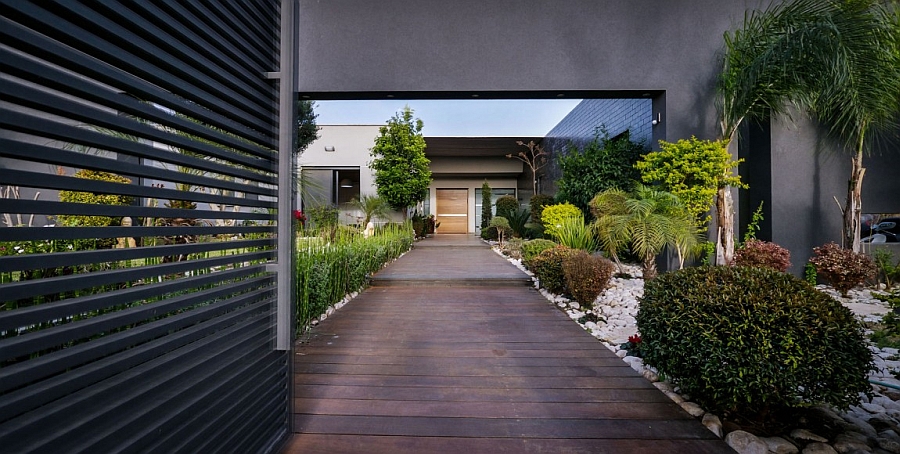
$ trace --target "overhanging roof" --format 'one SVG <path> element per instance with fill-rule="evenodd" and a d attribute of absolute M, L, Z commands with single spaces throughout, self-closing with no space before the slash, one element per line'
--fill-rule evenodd
<path fill-rule="evenodd" d="M 543 137 L 425 137 L 426 145 L 425 153 L 427 157 L 498 157 L 516 153 L 525 150 L 525 146 L 517 145 L 517 141 L 541 143 Z"/>

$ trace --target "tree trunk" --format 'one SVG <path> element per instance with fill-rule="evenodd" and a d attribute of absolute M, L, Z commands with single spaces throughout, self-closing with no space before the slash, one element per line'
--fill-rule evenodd
<path fill-rule="evenodd" d="M 643 258 L 643 280 L 651 280 L 657 276 L 656 259 L 655 255 L 648 255 Z"/>
<path fill-rule="evenodd" d="M 862 184 L 866 169 L 862 167 L 863 159 L 862 139 L 860 141 L 859 146 L 851 161 L 851 174 L 848 184 L 848 191 L 846 204 L 844 210 L 844 247 L 848 246 L 856 253 L 860 253 L 861 209 L 861 194 Z"/>
<path fill-rule="evenodd" d="M 716 265 L 729 265 L 733 262 L 734 248 L 734 220 L 733 205 L 730 187 L 726 186 L 719 189 L 716 199 L 716 224 L 717 228 L 716 245 Z"/>

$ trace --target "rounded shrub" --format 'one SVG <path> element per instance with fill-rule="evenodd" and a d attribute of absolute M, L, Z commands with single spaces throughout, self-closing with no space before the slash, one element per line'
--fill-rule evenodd
<path fill-rule="evenodd" d="M 876 267 L 872 259 L 863 253 L 855 253 L 851 250 L 842 248 L 835 243 L 831 242 L 823 246 L 814 248 L 814 256 L 808 261 L 814 265 L 818 276 L 823 278 L 844 296 L 846 297 L 849 290 L 856 286 L 862 284 L 866 279 L 876 276 Z"/>
<path fill-rule="evenodd" d="M 111 205 L 130 205 L 133 199 L 129 196 L 113 194 L 101 194 L 95 193 L 63 190 L 58 193 L 60 202 Z M 60 215 L 56 217 L 58 225 L 70 227 L 102 227 L 119 225 L 122 217 L 71 215 Z M 123 184 L 130 184 L 131 180 L 127 178 L 113 173 L 83 169 L 77 171 L 73 176 L 77 178 Z"/>
<path fill-rule="evenodd" d="M 697 267 L 664 274 L 646 284 L 636 319 L 641 338 L 644 361 L 669 377 L 701 406 L 716 414 L 749 418 L 765 423 L 781 409 L 824 403 L 843 408 L 859 402 L 859 393 L 871 390 L 866 376 L 874 366 L 860 324 L 846 307 L 798 278 L 766 268 L 734 267 Z"/>
<path fill-rule="evenodd" d="M 524 264 L 530 268 L 529 262 L 544 251 L 557 246 L 557 243 L 546 239 L 535 239 L 523 243 L 521 247 L 521 257 Z"/>
<path fill-rule="evenodd" d="M 503 195 L 498 198 L 496 202 L 496 216 L 504 217 L 508 219 L 511 213 L 518 211 L 519 207 L 518 201 L 516 197 L 512 195 Z"/>
<path fill-rule="evenodd" d="M 569 248 L 564 246 L 557 246 L 544 251 L 530 261 L 529 268 L 540 281 L 541 286 L 550 292 L 556 294 L 566 294 L 568 290 L 563 269 L 563 261 L 567 258 L 578 253 L 578 250 Z"/>
<path fill-rule="evenodd" d="M 555 238 L 558 234 L 559 227 L 565 219 L 574 218 L 584 218 L 582 210 L 569 202 L 546 206 L 542 211 L 541 218 L 544 228 L 545 233 Z"/>
<path fill-rule="evenodd" d="M 786 272 L 791 265 L 790 258 L 790 252 L 786 249 L 774 243 L 754 239 L 750 239 L 735 251 L 734 262 L 735 266 L 763 267 L 770 268 L 782 272 Z"/>
<path fill-rule="evenodd" d="M 615 265 L 611 261 L 599 256 L 595 256 L 580 250 L 563 260 L 563 272 L 565 280 L 565 284 L 573 298 L 581 305 L 591 309 L 595 300 L 607 287 L 615 269 Z"/>

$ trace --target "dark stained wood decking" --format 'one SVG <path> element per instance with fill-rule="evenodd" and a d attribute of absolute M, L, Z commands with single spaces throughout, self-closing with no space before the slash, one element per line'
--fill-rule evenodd
<path fill-rule="evenodd" d="M 418 287 L 407 285 L 372 287 L 313 330 L 310 338 L 298 344 L 295 357 L 294 397 L 294 435 L 284 452 L 299 453 L 601 453 L 718 453 L 732 450 L 530 287 L 521 285 L 485 286 L 446 285 Z M 453 255 L 435 248 L 418 248 L 400 260 L 436 260 Z M 470 266 L 473 273 L 485 266 L 509 265 L 499 257 L 484 256 Z"/>

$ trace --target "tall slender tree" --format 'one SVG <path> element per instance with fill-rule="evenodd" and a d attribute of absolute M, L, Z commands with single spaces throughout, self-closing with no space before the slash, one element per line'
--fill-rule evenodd
<path fill-rule="evenodd" d="M 874 137 L 884 132 L 895 132 L 898 126 L 896 122 L 900 106 L 900 29 L 897 9 L 881 0 L 795 0 L 773 6 L 766 10 L 748 14 L 741 29 L 725 34 L 725 51 L 724 66 L 718 82 L 723 137 L 732 138 L 744 119 L 762 119 L 769 115 L 784 115 L 793 105 L 817 118 L 839 140 L 852 159 L 846 202 L 843 208 L 844 244 L 859 252 L 862 183 L 865 172 L 863 157 L 871 148 Z"/>

